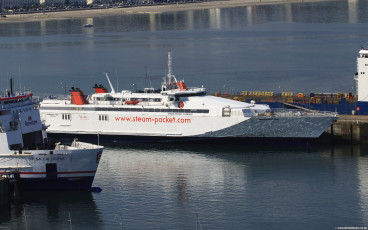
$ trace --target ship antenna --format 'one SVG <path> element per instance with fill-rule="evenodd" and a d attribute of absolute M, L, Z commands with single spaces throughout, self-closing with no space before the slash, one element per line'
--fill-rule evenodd
<path fill-rule="evenodd" d="M 108 73 L 105 72 L 105 74 L 106 76 L 111 89 L 111 93 L 114 94 L 115 94 L 115 91 L 113 85 L 112 85 L 108 76 Z"/>
<path fill-rule="evenodd" d="M 168 52 L 168 72 L 167 76 L 169 81 L 169 85 L 170 84 L 174 82 L 178 82 L 177 81 L 175 77 L 172 73 L 172 61 L 171 52 Z"/>
<path fill-rule="evenodd" d="M 19 63 L 19 71 L 20 85 L 20 93 L 22 90 L 21 82 L 22 84 L 21 73 L 20 68 L 21 68 Z"/>
<path fill-rule="evenodd" d="M 65 82 L 61 82 L 62 88 L 64 88 L 64 91 L 65 95 L 64 95 L 66 99 L 66 91 L 68 86 L 67 86 Z"/>
<path fill-rule="evenodd" d="M 148 77 L 147 67 L 146 65 L 145 68 L 145 74 L 146 74 L 145 78 L 147 81 L 147 77 L 148 79 L 150 84 L 150 88 L 152 88 L 151 80 L 149 76 Z"/>

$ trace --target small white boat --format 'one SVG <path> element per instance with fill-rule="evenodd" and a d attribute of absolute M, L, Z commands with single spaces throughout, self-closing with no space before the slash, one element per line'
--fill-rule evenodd
<path fill-rule="evenodd" d="M 103 146 L 86 143 L 75 140 L 69 145 L 49 142 L 47 136 L 44 125 L 41 122 L 37 101 L 33 100 L 31 92 L 25 92 L 13 94 L 13 90 L 9 90 L 4 96 L 0 97 L 0 176 L 4 176 L 12 178 L 13 173 L 19 172 L 23 189 L 28 190 L 90 190 L 103 150 Z"/>
<path fill-rule="evenodd" d="M 90 27 L 94 27 L 94 25 L 92 24 L 85 24 L 84 27 L 88 27 L 86 28 Z"/>

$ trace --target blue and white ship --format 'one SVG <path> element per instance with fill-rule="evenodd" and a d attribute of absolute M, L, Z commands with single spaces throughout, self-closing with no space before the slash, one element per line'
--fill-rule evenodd
<path fill-rule="evenodd" d="M 13 178 L 14 173 L 19 173 L 21 178 L 22 187 L 26 190 L 90 190 L 97 170 L 103 149 L 102 146 L 81 142 L 74 140 L 71 145 L 66 145 L 59 143 L 53 143 L 49 142 L 44 126 L 41 122 L 37 101 L 32 98 L 33 96 L 31 92 L 14 93 L 11 88 L 4 96 L 0 97 L 0 176 Z"/>

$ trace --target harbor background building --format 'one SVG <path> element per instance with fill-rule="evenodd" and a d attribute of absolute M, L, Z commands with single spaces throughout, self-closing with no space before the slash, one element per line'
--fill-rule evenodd
<path fill-rule="evenodd" d="M 94 0 L 0 0 L 0 9 L 21 9 L 36 8 L 42 6 L 50 6 L 54 7 L 69 6 L 85 6 L 89 4 L 93 4 Z"/>
<path fill-rule="evenodd" d="M 36 6 L 40 5 L 40 0 L 1 0 L 0 3 L 0 8 L 3 9 L 15 9 L 20 8 L 33 7 L 38 7 Z"/>

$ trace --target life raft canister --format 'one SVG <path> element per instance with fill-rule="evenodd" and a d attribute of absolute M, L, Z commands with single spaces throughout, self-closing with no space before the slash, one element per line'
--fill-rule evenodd
<path fill-rule="evenodd" d="M 179 103 L 178 101 L 178 106 L 180 109 L 184 108 L 184 103 L 185 102 L 181 101 Z"/>

